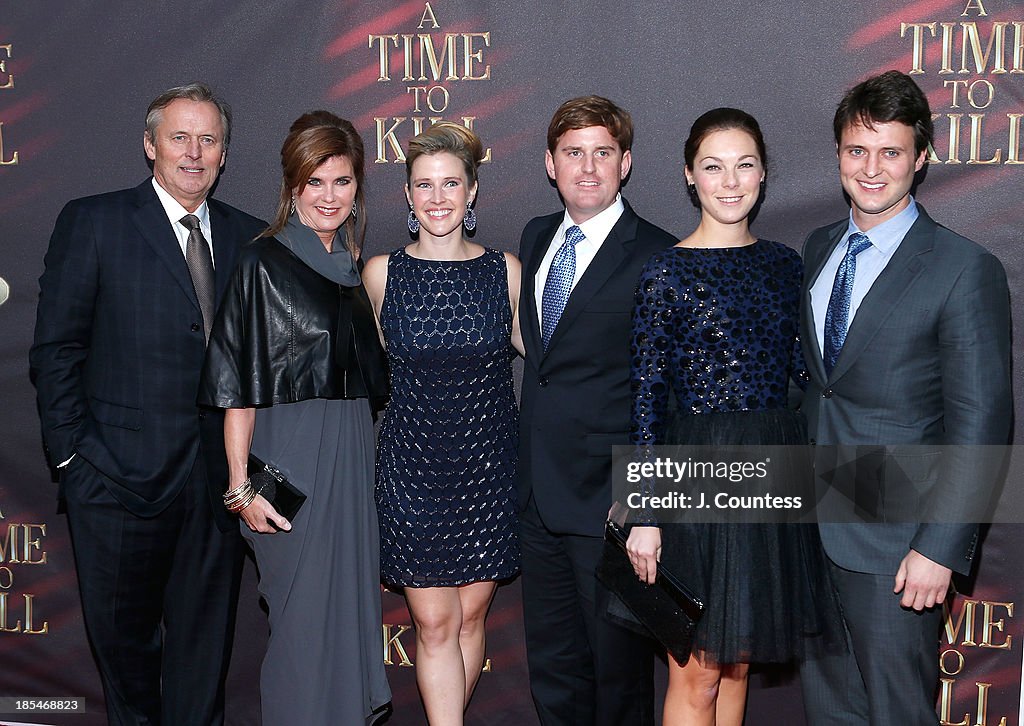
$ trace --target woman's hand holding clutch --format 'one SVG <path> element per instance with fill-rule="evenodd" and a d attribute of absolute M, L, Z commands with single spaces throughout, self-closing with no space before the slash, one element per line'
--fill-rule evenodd
<path fill-rule="evenodd" d="M 239 516 L 243 519 L 251 531 L 262 533 L 272 533 L 291 530 L 291 523 L 284 517 L 262 496 L 257 494 L 249 504 L 239 512 Z"/>
<path fill-rule="evenodd" d="M 661 540 L 660 529 L 655 526 L 633 526 L 627 539 L 626 549 L 635 572 L 641 581 L 650 584 L 654 584 L 657 573 L 657 567 L 661 552 Z"/>

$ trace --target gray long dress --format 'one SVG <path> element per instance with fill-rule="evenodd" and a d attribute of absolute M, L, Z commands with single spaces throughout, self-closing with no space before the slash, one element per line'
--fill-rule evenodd
<path fill-rule="evenodd" d="M 293 520 L 289 533 L 255 534 L 242 523 L 242 532 L 254 551 L 261 575 L 259 589 L 269 606 L 270 636 L 261 676 L 263 726 L 322 726 L 373 722 L 373 713 L 391 700 L 383 663 L 377 517 L 373 497 L 374 467 L 374 432 L 367 400 L 311 400 L 257 409 L 251 453 L 273 464 L 308 497 Z"/>

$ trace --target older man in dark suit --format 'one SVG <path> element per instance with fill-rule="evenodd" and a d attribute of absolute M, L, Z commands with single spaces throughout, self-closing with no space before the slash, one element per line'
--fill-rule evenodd
<path fill-rule="evenodd" d="M 652 643 L 602 619 L 603 599 L 594 572 L 601 553 L 603 526 L 611 504 L 611 446 L 629 444 L 629 339 L 634 290 L 642 267 L 651 254 L 676 243 L 672 236 L 637 216 L 618 192 L 631 167 L 632 123 L 629 114 L 604 98 L 590 96 L 569 100 L 557 110 L 548 128 L 546 170 L 557 186 L 566 210 L 531 220 L 522 233 L 520 252 L 523 270 L 520 316 L 526 353 L 520 417 L 520 499 L 524 611 L 532 695 L 543 725 L 653 724 Z"/>
<path fill-rule="evenodd" d="M 982 512 L 996 482 L 983 456 L 976 467 L 978 445 L 1006 445 L 1011 425 L 1009 295 L 1003 265 L 982 247 L 935 223 L 910 195 L 915 175 L 924 165 L 933 129 L 927 98 L 908 76 L 892 70 L 858 85 L 840 102 L 834 121 L 841 183 L 851 202 L 850 218 L 813 232 L 806 242 L 802 341 L 811 379 L 803 406 L 817 451 L 818 475 L 835 483 L 856 470 L 856 488 L 837 498 L 835 487 L 825 495 L 819 529 L 849 630 L 851 650 L 847 656 L 810 661 L 803 670 L 804 690 L 810 724 L 934 724 L 938 665 L 938 630 L 952 572 L 969 572 L 978 531 L 966 511 Z M 859 456 L 873 446 L 889 447 L 884 463 L 840 459 L 857 447 Z M 846 515 L 857 510 L 874 512 L 882 522 L 851 522 Z"/>
<path fill-rule="evenodd" d="M 97 660 L 111 724 L 218 724 L 223 722 L 223 686 L 232 638 L 241 549 L 236 522 L 229 521 L 220 502 L 226 479 L 221 416 L 195 406 L 199 377 L 216 303 L 235 264 L 239 245 L 259 233 L 262 222 L 207 197 L 224 163 L 230 135 L 230 109 L 202 83 L 167 90 L 148 107 L 144 144 L 154 175 L 136 188 L 71 201 L 59 215 L 45 259 L 31 363 L 48 457 L 57 470 L 69 520 L 87 632 Z"/>

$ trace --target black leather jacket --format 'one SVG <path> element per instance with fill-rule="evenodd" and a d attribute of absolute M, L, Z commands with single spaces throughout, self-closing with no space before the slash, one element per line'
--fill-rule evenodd
<path fill-rule="evenodd" d="M 388 396 L 388 364 L 379 337 L 371 304 L 363 286 L 349 287 L 332 282 L 307 266 L 293 252 L 273 238 L 261 238 L 243 248 L 238 265 L 219 310 L 211 333 L 197 403 L 220 408 L 258 407 L 317 398 L 368 398 L 373 411 L 382 409 Z"/>

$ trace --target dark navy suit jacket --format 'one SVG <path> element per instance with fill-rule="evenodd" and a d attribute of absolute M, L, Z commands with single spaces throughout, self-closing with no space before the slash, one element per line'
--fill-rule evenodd
<path fill-rule="evenodd" d="M 193 472 L 206 477 L 219 516 L 225 511 L 218 503 L 226 481 L 221 414 L 198 409 L 195 398 L 206 349 L 200 308 L 182 251 L 149 178 L 138 187 L 71 201 L 59 214 L 46 256 L 33 346 L 30 353 L 31 375 L 36 386 L 44 441 L 50 464 L 56 466 L 76 453 L 98 470 L 111 494 L 129 511 L 143 517 L 156 515 L 171 502 Z M 218 303 L 235 264 L 240 243 L 254 238 L 265 225 L 258 220 L 212 198 L 209 202 Z M 231 527 L 226 515 L 218 523 Z"/>
<path fill-rule="evenodd" d="M 643 266 L 652 254 L 675 244 L 676 238 L 640 217 L 624 202 L 626 208 L 576 285 L 554 331 L 547 351 L 543 350 L 535 297 L 535 276 L 546 251 L 563 218 L 564 211 L 534 219 L 523 229 L 520 250 L 523 272 L 520 301 L 520 317 L 526 353 L 521 396 L 519 503 L 523 510 L 532 494 L 545 525 L 554 533 L 601 536 L 612 498 L 611 475 L 612 445 L 629 445 L 630 405 L 630 331 L 635 289 Z"/>

